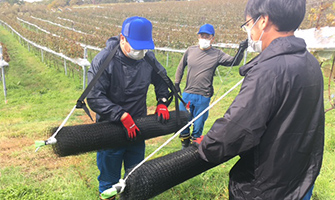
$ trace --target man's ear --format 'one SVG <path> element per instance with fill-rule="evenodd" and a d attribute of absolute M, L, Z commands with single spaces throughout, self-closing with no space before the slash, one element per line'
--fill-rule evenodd
<path fill-rule="evenodd" d="M 122 44 L 125 40 L 125 38 L 122 34 L 121 32 L 120 34 L 120 42 L 122 42 Z"/>
<path fill-rule="evenodd" d="M 269 19 L 269 16 L 261 16 L 259 20 L 259 28 L 262 30 L 264 30 L 269 27 L 271 23 Z"/>

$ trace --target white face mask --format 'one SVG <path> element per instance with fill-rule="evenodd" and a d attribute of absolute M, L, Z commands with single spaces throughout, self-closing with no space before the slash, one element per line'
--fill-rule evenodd
<path fill-rule="evenodd" d="M 133 49 L 129 44 L 130 50 L 130 52 L 127 52 L 127 56 L 132 59 L 136 60 L 140 60 L 140 59 L 144 58 L 145 55 L 148 50 L 137 50 Z"/>
<path fill-rule="evenodd" d="M 261 39 L 264 32 L 263 30 L 260 37 L 258 40 L 259 41 L 253 41 L 251 38 L 251 31 L 252 29 L 258 21 L 260 17 L 259 16 L 253 25 L 250 29 L 246 28 L 247 33 L 248 37 L 248 46 L 249 46 L 256 52 L 262 52 L 262 43 Z"/>
<path fill-rule="evenodd" d="M 199 47 L 202 49 L 208 49 L 206 48 L 210 47 L 211 43 L 210 45 L 211 41 L 212 40 L 203 39 L 199 39 Z"/>

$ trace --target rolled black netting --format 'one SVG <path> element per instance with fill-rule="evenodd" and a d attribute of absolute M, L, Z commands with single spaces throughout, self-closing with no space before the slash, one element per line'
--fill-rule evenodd
<path fill-rule="evenodd" d="M 187 148 L 167 155 L 162 157 L 151 160 L 146 162 L 129 175 L 129 176 L 126 180 L 126 186 L 124 192 L 120 194 L 120 199 L 127 200 L 144 200 L 149 199 L 181 183 L 205 171 L 218 165 L 218 164 L 209 163 L 201 159 L 196 146 L 192 145 Z"/>
<path fill-rule="evenodd" d="M 102 122 L 98 123 L 63 127 L 56 136 L 57 142 L 56 144 L 52 145 L 55 153 L 60 157 L 79 154 L 104 149 L 121 147 L 140 141 L 176 132 L 188 123 L 189 114 L 185 111 L 180 111 L 179 126 L 176 117 L 176 111 L 170 111 L 170 118 L 167 123 L 163 124 L 157 121 L 157 116 L 153 114 L 144 117 L 134 118 L 135 123 L 141 131 L 141 135 L 137 136 L 136 141 L 129 141 L 126 136 L 126 134 L 123 129 L 123 125 L 120 123 Z M 58 127 L 56 127 L 50 130 L 50 136 L 56 131 Z"/>

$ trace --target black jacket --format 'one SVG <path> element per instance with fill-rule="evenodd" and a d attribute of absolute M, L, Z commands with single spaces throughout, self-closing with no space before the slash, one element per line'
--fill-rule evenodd
<path fill-rule="evenodd" d="M 237 155 L 241 156 L 239 160 L 230 171 L 230 181 L 229 185 L 230 199 L 245 200 L 255 199 L 264 200 L 280 199 L 295 200 L 302 199 L 315 180 L 320 171 L 323 153 L 324 135 L 323 77 L 318 62 L 306 49 L 306 44 L 302 39 L 291 36 L 276 39 L 257 57 L 244 66 L 240 67 L 240 74 L 245 77 L 239 93 L 223 117 L 217 120 L 204 138 L 199 150 L 201 157 L 208 162 L 221 163 Z"/>
<path fill-rule="evenodd" d="M 165 97 L 168 98 L 169 93 L 167 84 L 163 80 L 144 59 L 138 60 L 134 60 L 129 58 L 124 55 L 120 47 L 117 50 L 115 55 L 112 60 L 88 95 L 87 100 L 90 107 L 97 115 L 97 121 L 119 121 L 124 112 L 128 112 L 132 117 L 141 116 L 145 116 L 147 113 L 146 98 L 149 85 L 152 84 L 155 86 L 156 99 Z M 119 37 L 112 37 L 107 41 L 106 48 L 96 55 L 91 64 L 91 67 L 88 72 L 88 82 L 90 82 L 98 71 L 101 65 L 115 46 L 119 43 Z M 155 59 L 155 54 L 151 51 L 146 52 L 150 58 L 155 60 L 157 66 L 166 73 L 166 71 L 162 65 Z"/>

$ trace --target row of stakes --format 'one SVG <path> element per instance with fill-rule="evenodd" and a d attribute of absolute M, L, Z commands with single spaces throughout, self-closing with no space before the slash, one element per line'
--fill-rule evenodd
<path fill-rule="evenodd" d="M 5 67 L 8 67 L 9 65 L 3 58 L 3 49 L 1 45 L 0 46 L 0 61 L 1 75 L 3 84 L 3 88 L 5 100 L 5 104 L 7 104 L 8 100 L 7 102 L 7 91 L 5 77 Z"/>

